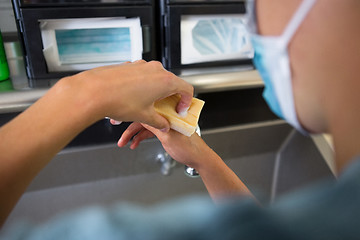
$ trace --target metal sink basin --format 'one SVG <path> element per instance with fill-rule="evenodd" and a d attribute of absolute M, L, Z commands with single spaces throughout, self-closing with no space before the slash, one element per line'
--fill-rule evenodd
<path fill-rule="evenodd" d="M 206 194 L 206 190 L 200 178 L 190 178 L 184 174 L 184 166 L 180 164 L 176 165 L 169 176 L 162 175 L 160 171 L 160 164 L 155 161 L 157 155 L 164 152 L 161 145 L 156 139 L 146 140 L 137 150 L 131 150 L 127 148 L 119 149 L 116 144 L 85 147 L 68 148 L 59 153 L 31 184 L 8 219 L 6 226 L 22 218 L 26 218 L 34 222 L 43 221 L 61 212 L 92 204 L 108 205 L 121 201 L 127 201 L 146 205 L 191 194 Z M 271 121 L 262 123 L 215 129 L 202 132 L 203 138 L 228 164 L 263 203 L 269 203 L 281 195 L 299 188 L 325 177 L 335 177 L 331 168 L 331 148 L 321 136 L 316 139 L 302 136 L 282 121 Z"/>

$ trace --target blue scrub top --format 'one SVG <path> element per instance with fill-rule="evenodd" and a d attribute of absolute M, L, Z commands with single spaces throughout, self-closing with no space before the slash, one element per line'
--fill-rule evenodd
<path fill-rule="evenodd" d="M 52 239 L 84 239 L 91 240 L 116 239 L 147 240 L 158 239 L 170 240 L 199 239 L 210 240 L 245 239 L 360 239 L 360 181 L 360 156 L 351 164 L 337 181 L 328 180 L 306 189 L 284 197 L 268 207 L 258 206 L 252 199 L 232 199 L 223 204 L 215 205 L 208 198 L 194 197 L 150 207 L 141 207 L 128 204 L 122 204 L 109 208 L 99 207 L 92 207 L 59 216 L 41 225 L 35 226 L 30 224 L 20 223 L 14 226 L 0 237 L 0 239 L 20 240 L 25 239 Z"/>

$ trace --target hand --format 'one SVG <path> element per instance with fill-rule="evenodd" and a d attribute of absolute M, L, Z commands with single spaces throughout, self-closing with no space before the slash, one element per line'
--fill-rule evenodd
<path fill-rule="evenodd" d="M 119 65 L 108 66 L 97 68 L 83 72 L 72 77 L 71 81 L 77 80 L 76 82 L 82 84 L 77 88 L 88 93 L 87 98 L 92 100 L 92 102 L 96 107 L 95 111 L 99 119 L 106 116 L 119 121 L 128 121 L 143 122 L 159 129 L 169 130 L 169 124 L 167 120 L 155 111 L 153 105 L 155 101 L 177 93 L 181 95 L 182 97 L 177 107 L 177 111 L 180 112 L 190 106 L 191 101 L 193 94 L 193 86 L 164 69 L 161 63 L 153 61 L 149 62 L 141 60 L 133 63 L 127 63 Z"/>
<path fill-rule="evenodd" d="M 201 165 L 202 159 L 206 159 L 208 154 L 212 151 L 201 138 L 196 133 L 189 137 L 183 135 L 171 129 L 169 132 L 164 132 L 145 124 L 137 123 L 132 123 L 123 133 L 118 143 L 118 147 L 124 147 L 130 140 L 133 136 L 132 142 L 130 146 L 131 149 L 135 149 L 140 143 L 142 141 L 155 135 L 159 139 L 163 146 L 166 152 L 174 159 L 180 163 L 196 168 Z"/>
<path fill-rule="evenodd" d="M 141 125 L 149 131 L 147 132 L 143 129 L 141 129 L 139 134 L 141 134 L 139 138 L 136 142 L 148 136 L 149 132 L 155 134 L 162 144 L 166 152 L 175 160 L 183 164 L 196 169 L 199 173 L 210 195 L 214 200 L 220 202 L 224 197 L 235 196 L 248 196 L 254 198 L 254 197 L 246 186 L 228 166 L 222 160 L 202 139 L 199 135 L 195 133 L 189 137 L 183 135 L 173 130 L 166 133 L 145 124 Z M 140 129 L 139 124 L 135 124 L 138 128 L 136 130 Z"/>
<path fill-rule="evenodd" d="M 152 132 L 148 130 L 140 123 L 135 122 L 131 124 L 130 124 L 126 130 L 123 133 L 117 144 L 120 147 L 124 147 L 131 139 L 132 137 L 132 141 L 130 145 L 130 149 L 136 149 L 143 140 L 150 138 L 155 136 Z M 115 125 L 117 124 L 114 124 L 113 120 L 109 120 L 111 124 Z"/>

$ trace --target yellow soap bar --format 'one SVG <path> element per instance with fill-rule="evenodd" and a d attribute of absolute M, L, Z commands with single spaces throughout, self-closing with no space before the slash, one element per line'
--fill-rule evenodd
<path fill-rule="evenodd" d="M 185 116 L 182 116 L 176 112 L 176 107 L 181 97 L 177 94 L 173 95 L 155 102 L 154 106 L 156 111 L 167 119 L 170 123 L 170 127 L 175 130 L 187 136 L 191 136 L 195 131 L 197 126 L 200 113 L 205 103 L 205 102 L 197 98 L 193 98 L 190 106 Z"/>

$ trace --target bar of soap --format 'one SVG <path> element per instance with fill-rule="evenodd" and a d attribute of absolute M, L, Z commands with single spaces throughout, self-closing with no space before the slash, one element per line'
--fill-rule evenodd
<path fill-rule="evenodd" d="M 155 102 L 154 106 L 156 111 L 167 119 L 170 123 L 170 128 L 179 132 L 186 136 L 191 136 L 195 131 L 197 126 L 200 113 L 205 103 L 205 102 L 197 98 L 193 98 L 190 106 L 186 114 L 180 114 L 176 112 L 176 107 L 181 97 L 177 94 L 173 95 Z"/>

